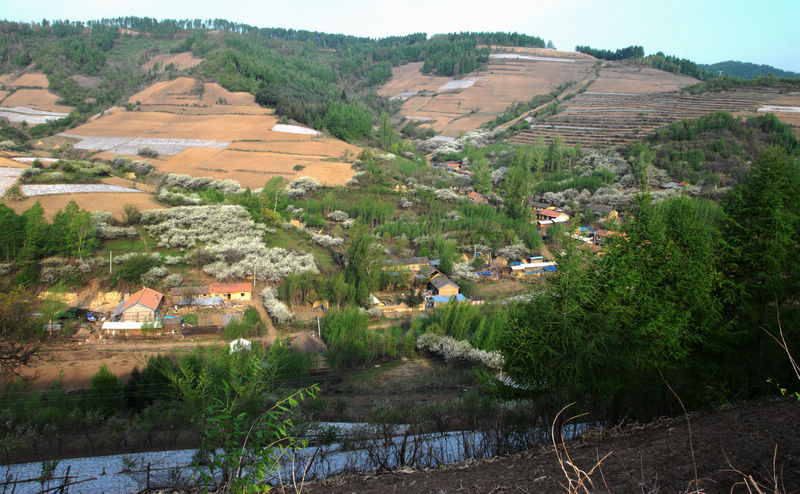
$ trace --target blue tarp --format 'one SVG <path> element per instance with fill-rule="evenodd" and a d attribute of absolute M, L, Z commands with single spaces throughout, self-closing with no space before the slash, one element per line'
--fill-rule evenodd
<path fill-rule="evenodd" d="M 555 272 L 557 271 L 557 267 L 555 266 L 548 266 L 544 268 L 544 271 L 551 272 Z"/>
<path fill-rule="evenodd" d="M 462 294 L 457 294 L 456 296 L 452 297 L 445 296 L 441 296 L 437 295 L 432 297 L 433 301 L 436 303 L 447 303 L 451 301 L 451 299 L 455 299 L 455 301 L 462 302 L 467 301 L 466 297 Z"/>

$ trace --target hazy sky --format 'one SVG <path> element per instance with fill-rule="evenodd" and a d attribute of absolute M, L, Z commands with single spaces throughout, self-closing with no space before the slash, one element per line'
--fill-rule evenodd
<path fill-rule="evenodd" d="M 221 18 L 263 27 L 282 27 L 375 37 L 422 32 L 430 34 L 458 31 L 518 31 L 552 40 L 559 49 L 573 50 L 576 44 L 589 44 L 594 47 L 613 49 L 635 44 L 643 45 L 647 54 L 660 51 L 704 63 L 712 63 L 731 59 L 772 65 L 787 70 L 800 71 L 800 0 L 612 0 L 402 0 L 390 2 L 374 0 L 269 0 L 255 1 L 233 0 L 78 0 L 2 0 L 1 18 L 20 21 L 39 21 L 44 18 L 53 19 L 87 20 L 130 15 L 180 19 L 191 18 Z"/>

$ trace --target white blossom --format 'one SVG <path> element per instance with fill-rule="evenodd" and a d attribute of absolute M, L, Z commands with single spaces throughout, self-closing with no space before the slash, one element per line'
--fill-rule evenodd
<path fill-rule="evenodd" d="M 275 289 L 268 286 L 262 290 L 261 295 L 262 302 L 266 310 L 277 324 L 289 323 L 294 317 L 292 313 L 284 303 L 277 298 Z"/>
<path fill-rule="evenodd" d="M 501 369 L 504 361 L 503 356 L 497 351 L 489 352 L 475 348 L 468 341 L 458 340 L 448 336 L 441 336 L 431 332 L 427 332 L 419 337 L 416 345 L 418 349 L 427 351 L 441 356 L 447 361 L 469 360 L 482 363 L 486 366 L 493 369 Z"/>

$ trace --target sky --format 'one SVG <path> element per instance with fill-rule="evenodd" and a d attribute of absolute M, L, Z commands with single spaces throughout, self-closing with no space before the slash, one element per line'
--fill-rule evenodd
<path fill-rule="evenodd" d="M 800 72 L 800 39 L 798 25 L 800 18 L 800 0 L 547 0 L 406 0 L 390 2 L 375 0 L 223 0 L 84 0 L 69 2 L 62 0 L 1 0 L 0 18 L 27 22 L 48 19 L 93 20 L 105 17 L 144 16 L 165 19 L 221 18 L 263 27 L 280 27 L 377 37 L 423 32 L 431 34 L 459 31 L 490 31 L 521 32 L 553 41 L 558 49 L 571 50 L 578 44 L 607 49 L 615 49 L 635 44 L 644 46 L 646 53 L 662 52 L 703 63 L 733 60 L 772 65 L 782 69 Z"/>

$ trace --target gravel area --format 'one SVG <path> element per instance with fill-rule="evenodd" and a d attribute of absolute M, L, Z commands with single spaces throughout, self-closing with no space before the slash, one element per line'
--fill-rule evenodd
<path fill-rule="evenodd" d="M 99 150 L 114 152 L 118 154 L 133 155 L 137 154 L 139 149 L 146 147 L 154 149 L 160 154 L 167 155 L 174 155 L 187 148 L 226 148 L 231 142 L 210 140 L 180 139 L 154 138 L 110 137 L 85 136 L 81 135 L 62 133 L 61 136 L 82 139 L 74 147 L 78 149 Z"/>
<path fill-rule="evenodd" d="M 37 125 L 68 116 L 68 113 L 59 113 L 33 109 L 21 106 L 14 107 L 0 107 L 0 118 L 5 117 L 11 122 L 17 123 L 25 121 L 29 124 Z"/>
<path fill-rule="evenodd" d="M 25 196 L 35 196 L 61 194 L 88 193 L 107 192 L 130 193 L 140 193 L 140 190 L 107 184 L 42 184 L 38 185 L 24 185 L 20 187 Z"/>
<path fill-rule="evenodd" d="M 295 134 L 308 135 L 317 135 L 319 134 L 316 130 L 300 126 L 283 124 L 275 124 L 270 130 L 277 132 L 291 133 Z"/>
<path fill-rule="evenodd" d="M 0 167 L 0 196 L 4 195 L 8 188 L 12 186 L 16 182 L 18 178 L 23 172 L 24 168 Z"/>
<path fill-rule="evenodd" d="M 559 62 L 573 63 L 576 61 L 573 59 L 560 58 L 552 57 L 543 57 L 526 55 L 516 54 L 490 54 L 489 57 L 491 59 L 515 59 L 536 61 Z"/>

